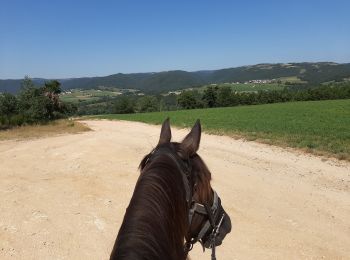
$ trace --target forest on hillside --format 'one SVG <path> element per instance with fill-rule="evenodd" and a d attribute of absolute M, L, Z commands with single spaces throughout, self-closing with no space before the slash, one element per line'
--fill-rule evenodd
<path fill-rule="evenodd" d="M 134 89 L 149 94 L 158 94 L 189 88 L 193 88 L 209 84 L 218 84 L 228 82 L 245 82 L 250 80 L 269 79 L 269 80 L 290 77 L 294 77 L 299 79 L 303 86 L 313 86 L 332 81 L 339 82 L 345 79 L 350 79 L 350 63 L 341 64 L 329 62 L 323 62 L 311 63 L 305 62 L 303 63 L 259 64 L 255 65 L 215 70 L 210 70 L 189 72 L 180 70 L 158 72 L 142 73 L 133 73 L 127 74 L 119 73 L 101 77 L 90 77 L 66 79 L 57 79 L 61 84 L 62 90 L 75 89 L 96 89 L 102 86 L 103 87 L 125 89 Z M 9 80 L 0 80 L 0 92 L 8 92 L 14 94 L 18 93 L 21 87 L 21 80 L 7 79 Z M 41 85 L 52 79 L 33 78 L 33 83 L 37 85 Z"/>

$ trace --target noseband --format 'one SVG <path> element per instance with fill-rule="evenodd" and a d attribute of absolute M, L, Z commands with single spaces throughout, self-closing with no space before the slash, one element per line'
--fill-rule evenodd
<path fill-rule="evenodd" d="M 190 159 L 182 159 L 178 154 L 173 152 L 169 147 L 158 147 L 149 154 L 145 164 L 146 165 L 159 155 L 166 155 L 174 161 L 181 173 L 186 194 L 186 200 L 189 212 L 188 219 L 189 223 L 189 227 L 191 226 L 193 217 L 196 214 L 204 216 L 208 219 L 206 221 L 203 225 L 197 236 L 186 241 L 184 245 L 184 251 L 186 256 L 196 242 L 200 242 L 204 251 L 206 247 L 212 249 L 211 259 L 216 260 L 215 247 L 215 240 L 219 233 L 219 230 L 225 216 L 225 214 L 221 205 L 221 201 L 216 192 L 213 191 L 214 195 L 213 202 L 211 206 L 207 203 L 202 204 L 197 202 L 193 199 L 193 190 L 190 185 L 190 178 L 192 170 Z"/>

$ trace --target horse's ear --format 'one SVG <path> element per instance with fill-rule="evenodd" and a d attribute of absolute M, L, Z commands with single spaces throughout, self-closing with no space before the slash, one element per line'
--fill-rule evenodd
<path fill-rule="evenodd" d="M 188 155 L 186 156 L 191 156 L 195 154 L 199 148 L 201 136 L 201 127 L 200 120 L 198 119 L 188 135 L 185 137 L 181 144 L 181 150 L 185 152 Z"/>
<path fill-rule="evenodd" d="M 163 122 L 161 130 L 160 137 L 158 144 L 159 145 L 167 143 L 169 143 L 171 139 L 171 132 L 169 118 L 168 118 Z"/>

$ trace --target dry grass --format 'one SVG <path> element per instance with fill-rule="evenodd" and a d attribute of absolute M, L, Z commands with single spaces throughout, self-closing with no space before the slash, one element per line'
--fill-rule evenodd
<path fill-rule="evenodd" d="M 63 120 L 57 120 L 46 124 L 40 125 L 30 125 L 18 127 L 0 131 L 0 141 L 5 140 L 21 140 L 26 139 L 39 138 L 53 136 L 63 134 L 72 134 L 79 133 L 91 130 L 90 128 L 83 124 L 79 122 L 72 120 L 65 119 Z"/>

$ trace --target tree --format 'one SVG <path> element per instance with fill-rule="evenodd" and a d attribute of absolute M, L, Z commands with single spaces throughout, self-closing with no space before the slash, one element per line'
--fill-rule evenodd
<path fill-rule="evenodd" d="M 218 106 L 223 107 L 232 106 L 233 104 L 232 95 L 232 91 L 231 87 L 227 86 L 223 86 L 218 89 L 217 100 L 217 102 Z"/>
<path fill-rule="evenodd" d="M 51 104 L 47 107 L 52 118 L 52 119 L 59 118 L 61 113 L 62 111 L 63 113 L 63 108 L 61 103 L 59 99 L 59 95 L 62 91 L 60 87 L 61 85 L 60 81 L 54 80 L 50 80 L 52 81 L 45 82 L 43 89 L 43 94 L 51 100 Z"/>
<path fill-rule="evenodd" d="M 134 113 L 135 111 L 134 107 L 134 103 L 132 99 L 131 101 L 131 98 L 124 96 L 123 96 L 117 100 L 114 107 L 114 113 L 121 114 Z"/>
<path fill-rule="evenodd" d="M 152 112 L 159 111 L 159 103 L 156 97 L 152 96 L 144 96 L 140 98 L 137 103 L 138 111 L 141 112 Z"/>
<path fill-rule="evenodd" d="M 19 94 L 18 99 L 18 105 L 20 114 L 22 114 L 25 122 L 29 123 L 33 123 L 44 122 L 55 118 L 53 114 L 55 110 L 52 107 L 52 102 L 49 97 L 44 95 L 44 88 L 36 88 L 30 78 L 26 76 L 22 82 L 22 87 Z"/>
<path fill-rule="evenodd" d="M 178 104 L 179 104 L 181 108 L 188 109 L 198 108 L 197 107 L 197 101 L 195 95 L 196 94 L 192 91 L 183 91 L 178 97 Z"/>
<path fill-rule="evenodd" d="M 176 94 L 172 93 L 171 94 L 164 96 L 160 99 L 160 105 L 161 111 L 164 110 L 168 111 L 171 110 L 176 110 L 177 108 L 177 98 Z"/>
<path fill-rule="evenodd" d="M 0 118 L 3 124 L 10 124 L 12 116 L 18 113 L 18 104 L 17 99 L 14 95 L 7 93 L 3 93 L 5 94 L 0 95 Z"/>
<path fill-rule="evenodd" d="M 62 91 L 60 85 L 61 87 L 61 83 L 59 81 L 55 80 L 50 80 L 52 81 L 45 82 L 44 91 L 48 93 L 55 94 L 57 95 L 61 93 Z"/>
<path fill-rule="evenodd" d="M 211 85 L 204 90 L 204 93 L 202 99 L 204 102 L 205 107 L 207 107 L 211 108 L 217 106 L 217 88 L 213 88 Z"/>
<path fill-rule="evenodd" d="M 26 75 L 22 81 L 21 83 L 21 87 L 22 91 L 24 89 L 34 88 L 35 87 L 33 82 L 30 77 Z"/>
<path fill-rule="evenodd" d="M 29 123 L 45 122 L 53 118 L 52 113 L 52 109 L 49 108 L 52 104 L 51 100 L 43 94 L 43 88 L 28 87 L 30 88 L 22 88 L 19 95 L 19 111 L 23 116 L 25 121 Z"/>

